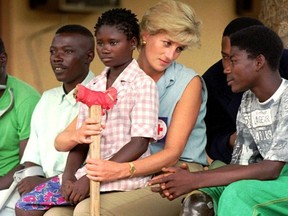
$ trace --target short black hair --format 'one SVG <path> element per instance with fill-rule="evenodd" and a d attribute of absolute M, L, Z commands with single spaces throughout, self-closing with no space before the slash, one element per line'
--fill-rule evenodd
<path fill-rule="evenodd" d="M 90 30 L 89 30 L 85 27 L 81 25 L 75 24 L 67 24 L 69 25 L 65 25 L 61 27 L 57 30 L 55 34 L 68 33 L 77 33 L 85 36 L 90 37 L 94 39 L 93 35 Z"/>
<path fill-rule="evenodd" d="M 69 33 L 82 35 L 83 36 L 88 38 L 90 42 L 90 47 L 93 51 L 95 48 L 95 42 L 94 37 L 91 31 L 87 28 L 81 25 L 77 24 L 69 24 L 61 27 L 57 30 L 56 29 L 55 35 L 58 34 Z"/>
<path fill-rule="evenodd" d="M 6 52 L 5 51 L 5 47 L 3 42 L 1 38 L 0 39 L 0 53 Z"/>
<path fill-rule="evenodd" d="M 229 36 L 234 33 L 245 28 L 255 25 L 265 25 L 262 22 L 256 19 L 249 17 L 239 17 L 233 20 L 228 24 L 224 30 L 223 35 L 224 36 Z"/>
<path fill-rule="evenodd" d="M 138 45 L 139 44 L 140 38 L 140 30 L 138 21 L 137 17 L 132 11 L 125 8 L 115 8 L 109 10 L 105 12 L 99 17 L 97 22 L 94 28 L 95 30 L 95 37 L 99 30 L 103 25 L 116 26 L 117 29 L 121 31 L 127 36 L 127 40 L 131 40 L 134 36 L 137 40 Z"/>
<path fill-rule="evenodd" d="M 280 61 L 284 47 L 281 38 L 272 30 L 267 27 L 258 25 L 259 26 L 251 26 L 241 30 L 235 33 L 230 36 L 231 46 L 237 46 L 240 50 L 244 50 L 248 53 L 248 57 L 255 59 L 258 55 L 262 54 L 266 59 L 268 64 L 272 70 L 278 70 Z"/>

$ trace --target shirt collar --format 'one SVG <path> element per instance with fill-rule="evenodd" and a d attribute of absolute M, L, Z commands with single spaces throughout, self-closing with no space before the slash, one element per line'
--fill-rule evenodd
<path fill-rule="evenodd" d="M 276 91 L 270 98 L 263 102 L 259 102 L 259 99 L 258 102 L 259 104 L 264 105 L 265 105 L 271 102 L 272 101 L 277 101 L 285 90 L 286 90 L 287 86 L 286 84 L 285 86 L 285 81 L 282 77 L 282 81 L 279 87 Z"/>
<path fill-rule="evenodd" d="M 7 88 L 4 93 L 3 96 L 4 99 L 4 94 L 8 94 L 7 99 L 10 102 L 6 104 L 8 105 L 7 106 L 0 110 L 0 117 L 5 114 L 5 113 L 13 108 L 14 102 L 14 96 L 13 92 L 11 88 Z"/>
<path fill-rule="evenodd" d="M 67 94 L 65 93 L 63 83 L 62 86 L 60 90 L 61 91 L 60 95 L 61 95 L 60 99 L 60 103 L 62 103 L 65 98 L 71 105 L 75 105 L 77 103 L 75 98 L 74 96 L 74 92 L 75 88 L 72 90 Z M 93 79 L 93 77 L 95 77 L 94 73 L 91 71 L 89 71 L 86 77 L 81 83 L 81 84 L 85 86 L 85 85 L 89 83 L 89 81 Z"/>
<path fill-rule="evenodd" d="M 160 97 L 165 93 L 167 88 L 174 84 L 176 80 L 176 75 L 175 71 L 178 71 L 175 68 L 176 64 L 174 61 L 166 70 L 162 76 L 157 82 L 158 92 L 159 90 L 159 95 Z"/>
<path fill-rule="evenodd" d="M 116 82 L 133 82 L 133 81 L 137 75 L 137 73 L 135 73 L 135 70 L 139 70 L 140 66 L 139 68 L 138 62 L 134 59 L 133 58 L 129 65 L 125 68 L 117 78 L 115 81 Z M 109 70 L 109 67 L 105 67 L 104 71 L 100 74 L 107 78 L 107 74 Z"/>

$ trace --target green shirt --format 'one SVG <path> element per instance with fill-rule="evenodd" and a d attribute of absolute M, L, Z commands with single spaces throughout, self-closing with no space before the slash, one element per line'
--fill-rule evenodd
<path fill-rule="evenodd" d="M 0 166 L 0 176 L 4 176 L 12 169 L 19 164 L 20 160 L 19 155 L 19 142 L 28 138 L 29 138 L 30 130 L 30 122 L 33 111 L 36 105 L 40 98 L 40 96 L 38 92 L 30 86 L 22 81 L 12 76 L 8 75 L 7 84 L 4 93 L 0 99 Z"/>

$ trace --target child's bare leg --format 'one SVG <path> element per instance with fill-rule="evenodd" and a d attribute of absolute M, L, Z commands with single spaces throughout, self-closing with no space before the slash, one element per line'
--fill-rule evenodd
<path fill-rule="evenodd" d="M 15 210 L 16 216 L 42 216 L 44 215 L 46 211 L 44 210 L 26 210 L 20 209 L 16 207 Z"/>

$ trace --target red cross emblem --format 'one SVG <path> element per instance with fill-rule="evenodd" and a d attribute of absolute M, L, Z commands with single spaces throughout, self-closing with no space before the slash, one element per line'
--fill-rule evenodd
<path fill-rule="evenodd" d="M 157 140 L 159 140 L 163 139 L 163 136 L 164 138 L 167 132 L 167 126 L 165 122 L 163 120 L 159 119 L 158 120 L 158 133 Z"/>

